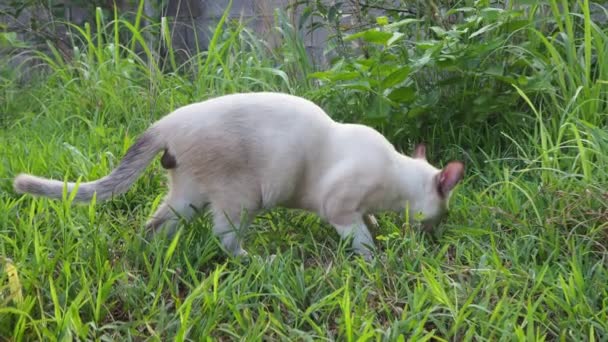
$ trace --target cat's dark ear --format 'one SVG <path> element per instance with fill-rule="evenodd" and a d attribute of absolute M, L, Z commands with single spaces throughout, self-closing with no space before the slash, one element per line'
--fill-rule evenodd
<path fill-rule="evenodd" d="M 463 179 L 464 175 L 464 164 L 458 161 L 454 161 L 447 164 L 439 174 L 437 177 L 437 185 L 439 194 L 444 197 L 448 195 L 451 190 Z"/>
<path fill-rule="evenodd" d="M 414 148 L 413 158 L 426 160 L 426 146 L 423 144 L 419 144 Z"/>

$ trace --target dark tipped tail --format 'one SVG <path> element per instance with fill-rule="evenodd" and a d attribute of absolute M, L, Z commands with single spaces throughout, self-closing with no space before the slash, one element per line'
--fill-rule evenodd
<path fill-rule="evenodd" d="M 157 134 L 153 131 L 149 130 L 139 137 L 137 141 L 130 147 L 117 168 L 113 170 L 110 174 L 98 180 L 79 184 L 75 198 L 75 201 L 82 202 L 88 202 L 92 200 L 95 193 L 98 200 L 104 200 L 116 195 L 126 192 L 131 185 L 138 179 L 141 174 L 159 152 L 165 148 L 165 144 Z M 64 186 L 67 186 L 68 195 L 75 189 L 76 183 L 65 183 L 61 181 L 47 179 L 25 174 L 19 174 L 14 181 L 14 188 L 17 193 L 28 193 L 34 195 L 58 199 L 62 198 Z"/>

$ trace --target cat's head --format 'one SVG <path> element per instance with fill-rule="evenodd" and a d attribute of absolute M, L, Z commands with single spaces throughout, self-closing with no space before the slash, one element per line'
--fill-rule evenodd
<path fill-rule="evenodd" d="M 430 230 L 439 223 L 448 211 L 448 202 L 453 190 L 456 186 L 464 177 L 464 164 L 459 161 L 453 161 L 448 163 L 441 170 L 429 164 L 426 158 L 426 147 L 422 144 L 418 144 L 415 149 L 412 157 L 419 166 L 422 174 L 418 178 L 419 182 L 416 186 L 419 192 L 419 195 L 414 206 L 410 212 L 410 218 L 415 221 L 420 221 L 424 230 Z"/>

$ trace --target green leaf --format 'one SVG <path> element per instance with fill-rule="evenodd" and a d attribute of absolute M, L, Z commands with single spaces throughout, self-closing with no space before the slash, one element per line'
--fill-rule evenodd
<path fill-rule="evenodd" d="M 437 37 L 442 38 L 446 35 L 446 31 L 442 28 L 437 26 L 433 26 L 429 28 L 431 29 L 430 30 L 434 32 L 437 36 Z"/>
<path fill-rule="evenodd" d="M 283 71 L 279 69 L 275 68 L 265 67 L 260 67 L 255 69 L 272 74 L 281 78 L 283 81 L 285 85 L 289 86 L 289 78 L 287 74 Z"/>
<path fill-rule="evenodd" d="M 411 69 L 409 66 L 402 66 L 404 67 L 399 67 L 399 69 L 393 72 L 383 79 L 381 83 L 381 87 L 385 89 L 388 88 L 392 87 L 400 83 L 401 83 L 407 79 L 410 73 Z"/>
<path fill-rule="evenodd" d="M 164 264 L 165 268 L 168 266 L 169 262 L 173 255 L 180 239 L 181 231 L 182 230 L 178 230 L 174 237 L 165 254 L 164 260 Z"/>
<path fill-rule="evenodd" d="M 497 21 L 500 17 L 500 15 L 505 12 L 504 11 L 503 9 L 492 7 L 488 7 L 490 8 L 485 8 L 480 11 L 480 15 L 485 19 L 489 21 Z"/>
<path fill-rule="evenodd" d="M 379 96 L 376 96 L 372 104 L 371 109 L 368 113 L 367 116 L 370 118 L 386 118 L 388 115 L 390 111 L 390 103 L 383 96 L 377 95 Z"/>
<path fill-rule="evenodd" d="M 352 72 L 346 71 L 340 72 L 328 71 L 323 72 L 318 72 L 312 73 L 307 76 L 310 78 L 323 79 L 328 80 L 333 82 L 340 81 L 351 80 L 359 77 L 361 75 L 357 72 Z"/>
<path fill-rule="evenodd" d="M 371 89 L 370 85 L 368 81 L 362 80 L 364 81 L 356 81 L 339 84 L 336 86 L 349 89 L 362 90 L 367 91 L 371 91 Z"/>
<path fill-rule="evenodd" d="M 355 39 L 361 39 L 367 42 L 371 43 L 382 44 L 386 44 L 389 39 L 393 37 L 393 33 L 389 32 L 379 31 L 374 29 L 364 31 L 348 36 L 343 40 L 347 41 L 351 41 Z"/>
<path fill-rule="evenodd" d="M 490 31 L 499 26 L 495 23 L 493 23 L 488 25 L 487 25 L 476 31 L 469 36 L 469 38 L 473 38 L 477 36 Z"/>
<path fill-rule="evenodd" d="M 503 65 L 490 65 L 485 71 L 485 72 L 487 75 L 498 76 L 503 76 L 504 74 L 504 69 Z"/>
<path fill-rule="evenodd" d="M 406 87 L 398 88 L 392 91 L 388 96 L 388 98 L 392 101 L 402 103 L 407 103 L 412 102 L 415 98 L 417 93 L 415 87 L 413 86 L 408 86 L 410 87 Z"/>
<path fill-rule="evenodd" d="M 426 107 L 415 107 L 411 109 L 410 109 L 407 114 L 409 118 L 415 118 L 426 112 L 429 109 Z"/>
<path fill-rule="evenodd" d="M 513 32 L 521 29 L 529 25 L 530 24 L 529 20 L 525 19 L 521 19 L 519 20 L 512 20 L 506 23 L 506 24 L 502 26 L 505 27 L 508 32 Z"/>
<path fill-rule="evenodd" d="M 398 28 L 405 25 L 412 24 L 410 23 L 422 22 L 422 20 L 418 19 L 409 18 L 402 20 L 389 24 L 385 26 L 385 29 L 390 29 L 390 30 Z"/>
<path fill-rule="evenodd" d="M 388 24 L 389 22 L 388 18 L 385 16 L 381 16 L 376 18 L 376 23 L 381 26 L 384 26 Z"/>
<path fill-rule="evenodd" d="M 406 35 L 400 32 L 394 32 L 391 38 L 387 41 L 386 45 L 389 46 L 393 45 L 396 41 L 400 40 L 401 38 L 405 36 Z"/>
<path fill-rule="evenodd" d="M 432 61 L 431 57 L 434 52 L 434 50 L 428 50 L 426 51 L 425 51 L 424 55 L 417 59 L 412 61 L 411 65 L 412 65 L 414 69 L 419 69 L 423 67 L 432 62 Z"/>
<path fill-rule="evenodd" d="M 18 39 L 16 33 L 14 32 L 0 32 L 0 48 L 7 47 L 20 48 L 24 48 L 28 47 L 28 45 Z"/>
<path fill-rule="evenodd" d="M 415 43 L 417 48 L 424 51 L 429 49 L 434 48 L 442 44 L 442 42 L 437 40 L 426 40 L 422 41 L 419 41 Z"/>

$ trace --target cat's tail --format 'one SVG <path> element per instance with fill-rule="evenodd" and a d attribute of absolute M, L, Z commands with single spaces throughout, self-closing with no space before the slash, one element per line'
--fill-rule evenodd
<path fill-rule="evenodd" d="M 95 181 L 80 183 L 77 189 L 77 193 L 74 200 L 78 202 L 90 202 L 95 194 L 98 201 L 104 200 L 116 195 L 126 192 L 131 185 L 138 179 L 141 174 L 159 152 L 166 148 L 166 144 L 160 136 L 156 133 L 154 129 L 150 129 L 140 136 L 137 140 L 128 150 L 119 165 L 108 175 Z M 61 199 L 64 191 L 64 186 L 67 187 L 68 196 L 76 187 L 76 183 L 69 182 L 67 183 L 60 181 L 42 178 L 26 174 L 20 174 L 15 179 L 13 184 L 16 192 L 21 193 L 27 193 L 35 195 L 57 199 Z"/>

